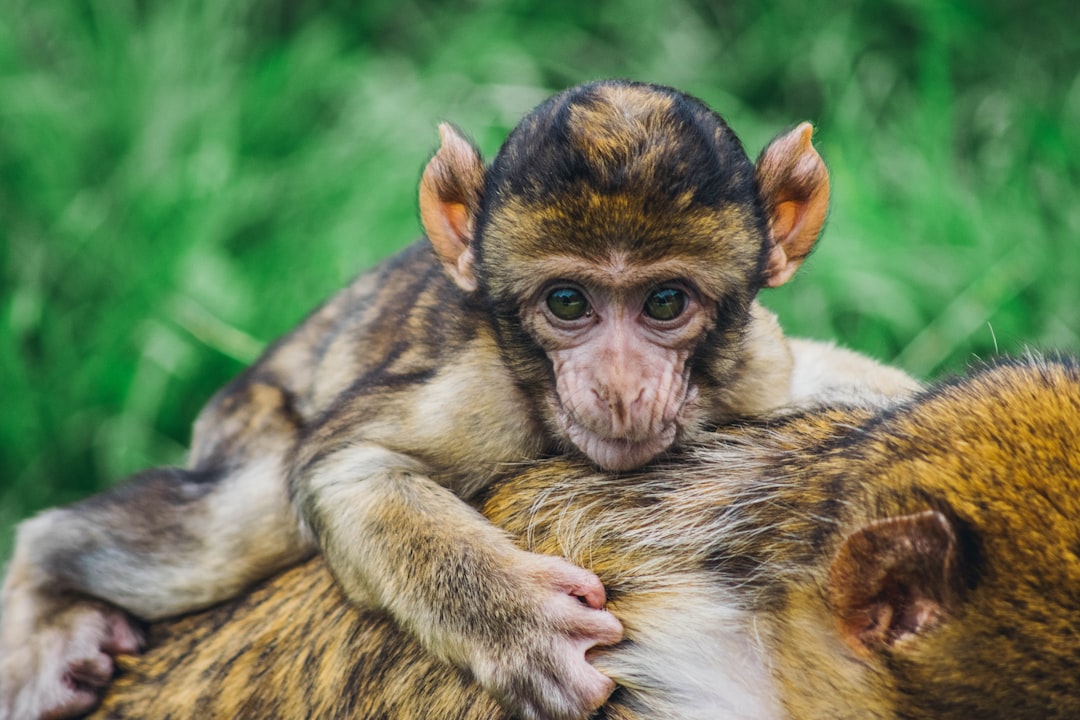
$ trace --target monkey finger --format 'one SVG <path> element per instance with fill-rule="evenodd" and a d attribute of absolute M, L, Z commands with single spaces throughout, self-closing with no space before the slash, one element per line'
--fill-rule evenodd
<path fill-rule="evenodd" d="M 108 683 L 113 673 L 114 667 L 112 659 L 108 654 L 101 652 L 95 656 L 79 659 L 68 666 L 64 679 L 66 685 L 77 690 L 85 688 L 94 688 L 101 687 Z"/>
<path fill-rule="evenodd" d="M 21 649 L 4 658 L 0 668 L 0 718 L 11 720 L 22 718 L 33 718 L 39 720 L 59 720 L 83 715 L 97 703 L 100 687 L 108 681 L 113 671 L 112 659 L 103 653 L 84 655 L 77 660 L 65 660 L 56 633 L 47 633 L 40 645 Z"/>
<path fill-rule="evenodd" d="M 560 664 L 558 673 L 544 672 L 538 668 L 527 684 L 533 685 L 533 694 L 517 698 L 520 716 L 529 720 L 570 720 L 587 717 L 604 704 L 615 689 L 615 682 L 579 658 L 577 661 Z"/>
<path fill-rule="evenodd" d="M 540 582 L 560 592 L 577 599 L 583 604 L 594 609 L 603 609 L 606 603 L 606 594 L 603 584 L 594 573 L 555 556 L 526 553 L 524 562 L 532 566 L 532 575 Z"/>
<path fill-rule="evenodd" d="M 125 654 L 131 655 L 138 654 L 144 647 L 144 637 L 143 633 L 126 614 L 117 610 L 109 612 L 105 617 L 107 634 L 102 643 L 102 650 L 110 655 L 115 656 Z"/>
<path fill-rule="evenodd" d="M 582 668 L 577 679 L 580 686 L 586 689 L 585 698 L 585 705 L 590 712 L 594 711 L 604 704 L 615 689 L 615 683 L 609 678 L 587 663 Z"/>
<path fill-rule="evenodd" d="M 62 720 L 66 718 L 81 716 L 94 707 L 98 701 L 97 691 L 81 686 L 69 685 L 63 695 L 52 698 L 49 706 L 39 717 L 43 720 Z"/>
<path fill-rule="evenodd" d="M 558 606 L 553 606 L 553 617 L 558 618 L 564 634 L 573 640 L 577 649 L 583 654 L 588 648 L 598 645 L 611 645 L 622 639 L 623 625 L 611 612 L 587 607 L 580 603 L 560 601 Z M 563 597 L 569 600 L 569 595 Z"/>
<path fill-rule="evenodd" d="M 568 593 L 576 598 L 584 604 L 593 609 L 602 610 L 606 604 L 606 593 L 603 586 L 598 579 L 593 576 L 594 583 L 586 584 L 582 583 L 569 588 Z"/>
<path fill-rule="evenodd" d="M 592 613 L 593 628 L 589 634 L 594 641 L 589 647 L 612 645 L 622 640 L 624 632 L 623 625 L 614 615 L 607 611 Z"/>

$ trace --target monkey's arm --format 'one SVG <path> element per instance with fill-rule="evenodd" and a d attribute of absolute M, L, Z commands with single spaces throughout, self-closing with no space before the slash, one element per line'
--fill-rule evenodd
<path fill-rule="evenodd" d="M 581 664 L 600 701 L 610 693 L 610 682 L 583 662 L 586 641 L 579 631 L 621 634 L 613 617 L 580 606 L 573 587 L 552 593 L 551 584 L 576 571 L 591 593 L 602 589 L 593 575 L 561 560 L 517 550 L 506 536 L 450 492 L 425 477 L 418 462 L 376 447 L 353 446 L 349 452 L 328 455 L 314 474 L 311 515 L 333 525 L 320 527 L 329 553 L 346 572 L 336 584 L 320 559 L 283 574 L 247 594 L 198 615 L 154 627 L 150 650 L 119 683 L 98 717 L 188 717 L 198 708 L 199 717 L 306 717 L 493 718 L 509 716 L 461 669 L 436 657 L 417 640 L 459 665 L 475 666 L 494 653 L 533 653 L 517 660 L 545 664 L 554 658 Z M 282 544 L 295 526 L 288 503 L 241 509 L 259 496 L 248 489 L 229 502 L 230 478 L 200 487 L 181 472 L 152 471 L 134 483 L 79 505 L 57 510 L 23 526 L 24 539 L 47 555 L 48 567 L 66 567 L 69 589 L 124 603 L 147 617 L 161 617 L 166 609 L 200 606 L 239 593 L 239 578 L 257 579 L 311 544 L 294 535 L 295 548 Z M 82 601 L 63 610 L 90 634 L 78 672 L 103 684 L 112 672 L 98 648 L 126 654 L 137 649 L 123 616 L 94 601 Z M 194 538 L 195 527 L 182 527 L 177 518 L 202 517 L 223 503 L 230 504 L 231 549 L 222 536 L 200 540 L 221 542 L 220 569 L 207 562 Z M 527 696 L 558 692 L 551 675 L 543 675 Z M 0 716 L 11 719 L 38 715 L 36 707 L 16 705 Z M 45 671 L 70 672 L 67 667 L 45 668 L 32 659 L 24 671 L 37 678 Z M 251 563 L 261 554 L 268 563 L 247 575 L 238 563 Z M 140 525 L 127 535 L 118 515 L 130 521 L 136 508 Z M 9 605 L 5 622 L 19 622 L 18 605 Z M 54 606 L 36 599 L 33 612 L 51 612 Z M 362 559 L 350 555 L 342 543 L 364 550 Z M 387 607 L 413 634 L 375 607 Z M 341 589 L 348 588 L 353 599 L 375 602 L 361 609 Z M 269 518 L 276 512 L 284 530 L 277 532 Z M 508 663 L 488 673 L 520 671 Z M 384 681 L 390 666 L 396 681 L 388 686 Z M 357 697 L 342 703 L 342 687 Z M 551 648 L 546 644 L 561 641 L 569 648 Z M 256 513 L 242 524 L 240 513 Z M 562 629 L 554 634 L 544 621 Z M 16 567 L 36 567 L 16 560 Z"/>
<path fill-rule="evenodd" d="M 326 440 L 312 442 L 300 450 L 293 479 L 296 502 L 315 535 L 330 568 L 351 600 L 369 607 L 383 608 L 438 658 L 469 669 L 487 691 L 526 717 L 560 718 L 582 717 L 605 700 L 614 685 L 584 659 L 592 645 L 616 642 L 621 636 L 621 625 L 604 608 L 604 590 L 596 576 L 555 557 L 524 552 L 451 490 L 435 482 L 414 453 L 397 453 L 376 444 L 353 440 L 340 445 L 329 430 Z M 427 429 L 416 432 L 431 448 L 454 436 L 429 420 Z M 457 448 L 482 456 L 482 449 L 459 439 Z M 484 392 L 467 394 L 477 406 L 486 406 Z M 445 423 L 465 424 L 451 411 L 442 413 Z M 506 427 L 499 433 L 504 443 L 516 430 Z M 513 397 L 509 389 L 496 392 L 492 397 Z"/>
<path fill-rule="evenodd" d="M 775 718 L 765 666 L 750 652 L 745 658 L 744 625 L 737 607 L 723 605 L 700 568 L 710 554 L 711 526 L 734 486 L 756 467 L 764 446 L 746 443 L 714 463 L 728 469 L 722 474 L 701 466 L 699 480 L 682 484 L 677 466 L 638 478 L 599 475 L 587 466 L 557 461 L 545 463 L 496 487 L 483 509 L 488 518 L 533 552 L 562 553 L 599 573 L 613 594 L 612 609 L 626 623 L 631 642 L 601 653 L 600 665 L 625 687 L 604 705 L 604 718 L 715 717 L 716 711 L 739 708 L 745 718 L 752 707 Z M 244 596 L 195 616 L 153 626 L 145 655 L 124 661 L 125 672 L 111 688 L 95 718 L 187 717 L 195 713 L 204 718 L 369 718 L 472 720 L 510 717 L 470 675 L 437 658 L 387 614 L 351 603 L 320 557 L 276 577 Z M 429 565 L 435 557 L 470 551 L 457 568 L 485 557 L 500 558 L 504 537 L 486 536 L 487 545 L 461 536 L 476 531 L 448 509 L 438 489 L 417 478 L 385 480 L 400 487 L 382 495 L 379 504 L 414 517 L 433 504 L 440 518 L 457 517 L 464 524 L 415 527 L 411 544 L 424 549 L 425 556 L 399 555 L 394 573 L 405 575 L 415 561 L 442 586 L 466 583 L 453 595 L 475 599 L 487 612 L 470 631 L 513 652 L 517 638 L 545 635 L 524 616 L 504 617 L 498 591 L 482 584 L 484 577 L 501 577 L 498 567 L 486 567 L 484 575 L 447 576 Z M 364 545 L 386 544 L 382 552 L 395 552 L 402 539 L 365 538 Z M 343 514 L 340 521 L 379 529 L 372 517 Z M 805 442 L 816 442 L 827 430 L 806 433 Z M 680 712 L 688 702 L 698 708 L 697 714 Z M 781 435 L 775 427 L 765 436 L 776 442 Z M 718 681 L 723 675 L 736 675 L 738 683 Z M 798 452 L 793 443 L 784 443 L 784 453 Z M 389 604 L 410 602 L 408 598 L 388 598 Z M 717 480 L 730 474 L 732 485 Z"/>
<path fill-rule="evenodd" d="M 241 597 L 202 613 L 151 627 L 147 653 L 123 660 L 125 671 L 111 687 L 95 718 L 189 717 L 197 713 L 200 718 L 354 718 L 391 717 L 406 720 L 494 720 L 511 717 L 469 674 L 437 658 L 383 611 L 355 606 L 328 572 L 325 561 L 319 557 L 279 575 Z M 642 679 L 674 673 L 686 683 L 681 668 L 635 646 L 660 637 L 681 641 L 687 632 L 696 637 L 678 654 L 698 657 L 694 648 L 715 636 L 711 615 L 693 615 L 702 605 L 680 600 L 702 600 L 693 583 L 683 584 L 709 542 L 700 529 L 715 515 L 707 511 L 723 496 L 691 487 L 676 501 L 673 493 L 645 482 L 629 488 L 625 498 L 611 495 L 626 480 L 601 476 L 584 466 L 553 462 L 500 486 L 484 510 L 494 522 L 507 526 L 531 551 L 553 553 L 572 548 L 577 562 L 589 560 L 620 597 L 614 603 L 636 629 L 635 641 L 619 664 L 606 660 L 605 667 L 620 669 L 619 680 L 647 693 L 652 685 Z M 477 619 L 485 625 L 470 629 L 494 643 L 516 643 L 515 637 L 499 636 L 501 624 L 509 620 L 521 623 L 513 632 L 520 636 L 541 635 L 524 617 L 500 618 L 498 597 L 487 597 L 490 589 L 470 584 L 462 589 L 488 607 L 489 616 Z M 679 717 L 641 709 L 636 691 L 611 698 L 602 716 L 611 719 Z M 643 534 L 661 541 L 637 546 L 617 539 L 622 532 L 629 538 Z M 443 537 L 439 540 L 464 548 L 458 539 Z M 683 612 L 672 628 L 671 611 Z M 662 509 L 664 502 L 674 502 L 678 509 Z M 453 534 L 429 528 L 431 536 Z M 668 531 L 656 525 L 667 517 Z M 449 585 L 460 578 L 442 578 Z"/>
<path fill-rule="evenodd" d="M 854 405 L 871 409 L 888 406 L 914 395 L 923 386 L 902 370 L 885 365 L 867 356 L 824 341 L 786 337 L 775 314 L 756 301 L 751 308 L 753 322 L 747 327 L 745 361 L 737 396 L 729 403 L 740 410 L 729 422 L 757 416 L 780 414 L 835 405 Z M 770 404 L 759 404 L 763 398 L 774 398 Z"/>

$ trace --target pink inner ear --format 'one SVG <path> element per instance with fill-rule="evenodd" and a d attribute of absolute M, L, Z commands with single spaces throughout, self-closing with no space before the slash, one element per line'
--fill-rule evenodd
<path fill-rule="evenodd" d="M 443 203 L 442 207 L 444 219 L 452 236 L 450 239 L 460 245 L 459 253 L 464 250 L 471 238 L 471 228 L 469 228 L 469 216 L 468 211 L 464 204 L 458 203 Z"/>
<path fill-rule="evenodd" d="M 920 587 L 893 585 L 884 589 L 871 601 L 863 614 L 850 617 L 842 627 L 850 636 L 847 641 L 861 651 L 874 647 L 891 646 L 932 627 L 942 618 L 944 613 L 941 601 L 921 594 Z"/>
<path fill-rule="evenodd" d="M 942 603 L 936 599 L 925 597 L 914 597 L 894 624 L 894 637 L 896 642 L 910 635 L 916 635 L 936 625 L 944 617 L 944 609 Z"/>
<path fill-rule="evenodd" d="M 472 268 L 474 256 L 470 246 L 472 230 L 468 209 L 462 203 L 440 203 L 444 230 L 441 237 L 430 238 L 448 273 L 458 286 L 467 292 L 472 292 L 478 287 Z"/>
<path fill-rule="evenodd" d="M 765 285 L 768 287 L 777 287 L 783 284 L 792 277 L 797 269 L 798 264 L 789 262 L 787 255 L 782 246 L 776 245 L 772 247 L 769 255 L 765 271 Z"/>
<path fill-rule="evenodd" d="M 785 237 L 789 235 L 795 227 L 798 219 L 800 207 L 795 201 L 784 201 L 777 204 L 774 210 L 774 214 L 772 220 L 772 235 L 774 238 L 779 237 Z"/>
<path fill-rule="evenodd" d="M 476 282 L 473 272 L 473 255 L 470 248 L 473 230 L 473 213 L 477 209 L 484 180 L 484 166 L 477 150 L 448 124 L 442 124 L 439 128 L 442 145 L 425 169 L 420 183 L 419 200 L 421 219 L 429 240 L 448 274 L 466 293 L 476 289 Z"/>

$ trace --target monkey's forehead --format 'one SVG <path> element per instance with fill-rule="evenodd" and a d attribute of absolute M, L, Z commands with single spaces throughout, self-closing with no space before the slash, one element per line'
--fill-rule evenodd
<path fill-rule="evenodd" d="M 491 281 L 515 278 L 514 283 L 523 288 L 555 278 L 579 279 L 601 267 L 611 280 L 605 284 L 617 284 L 620 270 L 639 278 L 686 279 L 715 299 L 728 295 L 734 285 L 752 285 L 756 279 L 765 247 L 765 236 L 757 208 L 735 205 L 707 208 L 694 203 L 688 194 L 680 198 L 643 197 L 633 193 L 607 194 L 584 188 L 558 195 L 553 202 L 532 203 L 520 198 L 511 198 L 489 216 L 478 240 L 483 264 Z M 582 277 L 569 271 L 579 264 Z"/>

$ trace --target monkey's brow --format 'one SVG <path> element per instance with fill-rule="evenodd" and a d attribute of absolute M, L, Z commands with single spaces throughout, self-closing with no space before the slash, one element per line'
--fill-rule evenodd
<path fill-rule="evenodd" d="M 620 255 L 614 255 L 601 262 L 568 255 L 552 255 L 529 263 L 528 267 L 536 290 L 552 279 L 565 279 L 620 290 L 648 287 L 676 280 L 691 281 L 700 274 L 695 268 L 695 264 L 691 259 L 672 258 L 656 261 L 635 261 Z"/>

